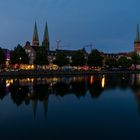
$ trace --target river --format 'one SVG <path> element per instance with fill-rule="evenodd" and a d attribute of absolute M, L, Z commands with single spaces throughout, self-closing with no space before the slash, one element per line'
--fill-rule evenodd
<path fill-rule="evenodd" d="M 0 139 L 3 140 L 15 139 L 24 140 L 59 140 L 101 140 L 105 139 L 110 140 L 133 140 L 140 140 L 139 130 L 140 132 L 140 74 L 107 74 L 105 75 L 98 75 L 70 77 L 29 78 L 21 79 L 0 78 Z"/>

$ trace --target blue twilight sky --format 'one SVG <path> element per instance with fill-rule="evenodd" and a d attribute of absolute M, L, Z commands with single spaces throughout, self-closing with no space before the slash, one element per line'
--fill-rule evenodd
<path fill-rule="evenodd" d="M 38 29 L 39 33 L 40 41 L 42 41 L 45 24 L 46 20 L 48 23 L 50 38 L 50 42 L 52 47 L 56 47 L 56 40 L 61 39 L 61 48 L 66 49 L 78 49 L 84 46 L 84 45 L 92 43 L 95 47 L 101 51 L 110 52 L 131 51 L 133 48 L 133 42 L 135 37 L 136 27 L 137 22 L 140 24 L 140 0 L 21 0 L 0 0 L 0 46 L 7 48 L 12 49 L 19 43 L 24 45 L 27 40 L 31 42 L 33 34 L 34 22 L 37 21 Z"/>

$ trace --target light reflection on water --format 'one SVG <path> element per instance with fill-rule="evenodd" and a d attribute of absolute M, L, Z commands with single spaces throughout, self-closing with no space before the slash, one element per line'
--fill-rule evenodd
<path fill-rule="evenodd" d="M 80 139 L 117 139 L 139 139 L 140 121 L 140 74 L 133 75 L 129 74 L 115 74 L 109 75 L 94 75 L 86 77 L 64 77 L 42 78 L 11 79 L 0 79 L 0 132 L 2 139 L 16 138 L 25 139 L 27 135 L 29 139 Z M 20 137 L 23 132 L 26 136 Z M 5 135 L 8 131 L 9 135 Z"/>

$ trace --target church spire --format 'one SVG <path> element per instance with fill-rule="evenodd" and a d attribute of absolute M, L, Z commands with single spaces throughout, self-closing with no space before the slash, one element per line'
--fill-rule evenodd
<path fill-rule="evenodd" d="M 139 29 L 139 25 L 137 23 L 137 28 L 135 41 L 136 43 L 140 42 L 140 38 Z"/>
<path fill-rule="evenodd" d="M 47 22 L 46 22 L 44 34 L 43 39 L 42 46 L 46 47 L 47 50 L 49 50 L 49 38 L 48 27 Z"/>
<path fill-rule="evenodd" d="M 34 29 L 33 40 L 33 46 L 39 46 L 39 42 L 38 31 L 36 21 L 35 23 Z"/>

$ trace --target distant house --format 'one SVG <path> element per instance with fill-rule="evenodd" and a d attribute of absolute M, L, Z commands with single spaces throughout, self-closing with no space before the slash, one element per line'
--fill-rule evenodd
<path fill-rule="evenodd" d="M 53 63 L 53 62 L 56 58 L 57 52 L 55 51 L 50 51 L 49 49 L 48 54 L 48 59 L 49 63 Z"/>
<path fill-rule="evenodd" d="M 29 60 L 29 64 L 31 65 L 35 63 L 34 62 L 36 57 L 36 52 L 34 48 L 29 44 L 31 43 L 27 41 L 25 46 L 24 47 L 25 51 L 28 56 Z"/>
<path fill-rule="evenodd" d="M 72 63 L 72 56 L 78 51 L 84 52 L 82 53 L 85 55 L 85 59 L 87 59 L 88 55 L 88 54 L 84 48 L 83 49 L 77 50 L 62 50 L 56 49 L 56 54 L 59 53 L 64 53 L 67 57 L 70 63 L 71 61 Z"/>
<path fill-rule="evenodd" d="M 128 57 L 126 58 L 131 59 L 130 55 L 131 53 L 130 51 L 129 53 L 123 52 L 125 53 L 102 53 L 102 55 L 104 59 L 111 58 L 115 58 L 116 60 L 123 56 Z"/>

